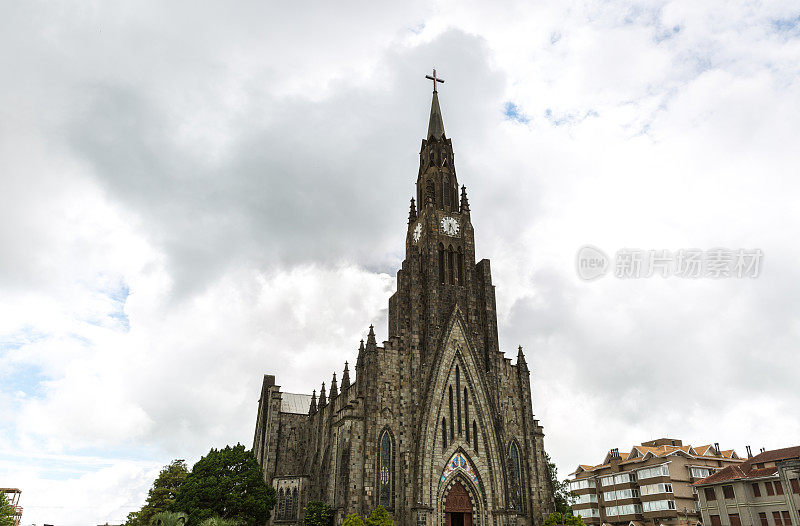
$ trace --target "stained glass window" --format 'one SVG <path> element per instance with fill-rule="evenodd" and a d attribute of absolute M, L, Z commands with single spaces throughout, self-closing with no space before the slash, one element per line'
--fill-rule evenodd
<path fill-rule="evenodd" d="M 392 451 L 392 440 L 388 431 L 384 431 L 380 439 L 379 462 L 379 504 L 388 509 L 392 509 L 392 492 L 393 488 Z"/>

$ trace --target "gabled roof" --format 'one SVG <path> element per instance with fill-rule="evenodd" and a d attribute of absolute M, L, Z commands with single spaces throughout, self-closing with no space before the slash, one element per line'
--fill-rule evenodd
<path fill-rule="evenodd" d="M 795 446 L 776 450 L 766 451 L 746 460 L 741 464 L 730 465 L 719 471 L 709 476 L 694 483 L 694 485 L 706 485 L 741 479 L 750 479 L 776 476 L 778 471 L 777 466 L 761 468 L 756 468 L 757 465 L 791 459 L 800 458 L 800 446 Z M 728 458 L 738 458 L 732 450 L 722 451 L 722 455 Z"/>

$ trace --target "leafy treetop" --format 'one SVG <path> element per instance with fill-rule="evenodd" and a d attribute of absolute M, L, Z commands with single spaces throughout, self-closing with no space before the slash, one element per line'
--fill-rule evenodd
<path fill-rule="evenodd" d="M 238 444 L 234 447 L 228 446 L 221 450 L 213 449 L 196 463 L 178 490 L 173 507 L 174 511 L 181 511 L 188 514 L 190 524 L 199 524 L 205 520 L 217 516 L 224 519 L 232 519 L 246 526 L 261 526 L 269 519 L 271 511 L 275 504 L 275 490 L 265 483 L 261 469 L 252 453 L 246 450 L 243 445 Z"/>

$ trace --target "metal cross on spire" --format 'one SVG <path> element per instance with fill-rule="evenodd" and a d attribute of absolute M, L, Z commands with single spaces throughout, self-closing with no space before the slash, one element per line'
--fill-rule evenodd
<path fill-rule="evenodd" d="M 437 70 L 433 69 L 433 75 L 426 75 L 426 79 L 432 80 L 433 82 L 433 92 L 437 94 L 437 82 L 443 83 L 446 82 L 442 79 L 437 77 L 436 75 L 436 71 Z"/>

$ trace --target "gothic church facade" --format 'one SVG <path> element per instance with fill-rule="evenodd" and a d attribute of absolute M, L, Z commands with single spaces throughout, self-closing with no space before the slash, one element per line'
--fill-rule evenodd
<path fill-rule="evenodd" d="M 347 362 L 339 386 L 335 373 L 327 391 L 324 382 L 319 394 L 306 395 L 283 392 L 273 376 L 265 374 L 259 402 L 253 449 L 268 483 L 275 487 L 279 499 L 269 524 L 301 524 L 304 504 L 317 499 L 334 507 L 338 525 L 348 513 L 367 514 L 378 505 L 386 507 L 399 525 L 476 526 L 540 525 L 554 509 L 553 489 L 547 475 L 543 428 L 533 414 L 529 369 L 520 346 L 515 364 L 499 348 L 495 299 L 489 260 L 476 261 L 473 229 L 465 186 L 459 190 L 451 139 L 446 138 L 435 80 L 427 137 L 422 140 L 415 198 L 411 199 L 406 238 L 406 257 L 397 275 L 397 290 L 389 300 L 388 339 L 379 345 L 372 326 L 358 350 L 353 382 Z"/>

